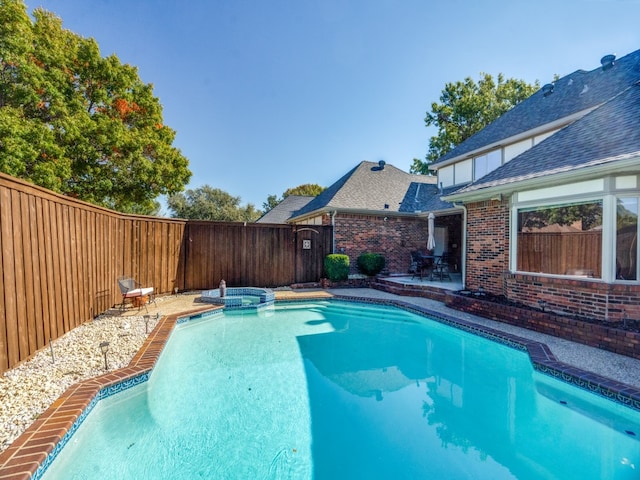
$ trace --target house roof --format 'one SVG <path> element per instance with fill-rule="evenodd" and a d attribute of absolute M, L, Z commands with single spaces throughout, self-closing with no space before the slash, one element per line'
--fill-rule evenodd
<path fill-rule="evenodd" d="M 600 67 L 590 71 L 578 70 L 554 82 L 552 93 L 545 95 L 544 87 L 505 113 L 493 122 L 457 146 L 434 163 L 434 167 L 443 166 L 456 160 L 498 145 L 502 141 L 551 124 L 557 121 L 589 110 L 611 99 L 640 78 L 640 49 L 615 61 L 611 68 Z"/>
<path fill-rule="evenodd" d="M 504 187 L 516 183 L 564 173 L 571 175 L 575 178 L 578 173 L 591 171 L 596 168 L 605 166 L 610 169 L 613 163 L 621 163 L 640 172 L 640 85 L 640 81 L 637 81 L 616 96 L 579 120 L 571 124 L 477 181 L 455 192 L 452 197 L 460 197 L 492 188 Z"/>
<path fill-rule="evenodd" d="M 406 196 L 411 184 L 425 184 L 432 185 L 436 183 L 437 179 L 431 176 L 409 174 L 392 165 L 379 162 L 363 161 L 302 208 L 293 214 L 292 218 L 305 216 L 317 211 L 346 210 L 401 212 L 402 203 Z"/>
<path fill-rule="evenodd" d="M 409 213 L 436 212 L 450 209 L 454 207 L 453 203 L 442 200 L 442 197 L 454 192 L 460 188 L 460 186 L 450 187 L 441 190 L 436 184 L 427 184 L 416 182 L 412 182 L 400 206 L 399 211 Z"/>
<path fill-rule="evenodd" d="M 257 223 L 264 223 L 285 224 L 295 211 L 299 210 L 302 208 L 315 198 L 314 196 L 309 196 L 289 195 L 283 199 L 283 200 L 257 220 Z"/>

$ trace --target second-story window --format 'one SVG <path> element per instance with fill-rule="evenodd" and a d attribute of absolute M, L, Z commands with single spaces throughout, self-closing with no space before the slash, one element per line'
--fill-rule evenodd
<path fill-rule="evenodd" d="M 490 172 L 496 169 L 501 166 L 502 162 L 502 154 L 501 149 L 499 149 L 487 153 L 487 154 L 474 158 L 474 180 L 478 180 Z"/>

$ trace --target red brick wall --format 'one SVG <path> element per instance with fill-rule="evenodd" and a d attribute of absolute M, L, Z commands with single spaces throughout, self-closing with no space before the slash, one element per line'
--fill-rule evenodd
<path fill-rule="evenodd" d="M 467 205 L 467 239 L 466 284 L 467 288 L 474 290 L 481 288 L 488 292 L 498 295 L 506 294 L 503 279 L 508 269 L 509 241 L 509 209 L 507 200 L 499 201 L 495 200 L 475 203 Z"/>
<path fill-rule="evenodd" d="M 621 321 L 625 314 L 629 320 L 640 320 L 640 285 L 607 284 L 599 281 L 552 277 L 533 274 L 513 274 L 509 272 L 509 209 L 507 200 L 499 201 L 495 200 L 475 203 L 467 205 L 467 241 L 466 288 L 476 292 L 479 288 L 496 295 L 503 295 L 511 301 L 538 308 L 540 300 L 545 300 L 548 310 L 566 315 L 575 315 L 601 321 Z"/>
<path fill-rule="evenodd" d="M 534 307 L 539 307 L 539 301 L 543 300 L 547 303 L 546 309 L 553 312 L 575 315 L 603 321 L 610 321 L 615 322 L 623 320 L 625 312 L 629 320 L 640 320 L 640 285 L 605 284 L 598 281 L 549 277 L 535 275 L 515 274 L 507 274 L 505 278 L 507 295 L 511 300 Z"/>
<path fill-rule="evenodd" d="M 335 220 L 335 253 L 344 253 L 350 257 L 351 273 L 357 273 L 357 257 L 364 252 L 380 253 L 384 255 L 386 260 L 386 270 L 390 273 L 407 273 L 410 265 L 410 251 L 425 248 L 428 232 L 428 227 L 426 219 L 404 217 L 337 214 Z"/>
<path fill-rule="evenodd" d="M 636 358 L 640 358 L 640 334 L 636 332 L 611 327 L 611 326 L 576 320 L 551 313 L 547 310 L 545 312 L 519 308 L 511 305 L 497 304 L 493 302 L 480 300 L 474 297 L 468 297 L 450 292 L 445 295 L 445 303 L 455 309 L 536 331 Z"/>

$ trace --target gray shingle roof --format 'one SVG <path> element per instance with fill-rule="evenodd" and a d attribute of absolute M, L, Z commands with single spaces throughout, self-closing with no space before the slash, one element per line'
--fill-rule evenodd
<path fill-rule="evenodd" d="M 309 196 L 290 195 L 286 197 L 277 205 L 272 209 L 264 214 L 261 218 L 257 220 L 257 223 L 285 224 L 295 211 L 300 210 L 316 197 Z"/>
<path fill-rule="evenodd" d="M 478 180 L 477 182 L 457 191 L 456 194 L 474 192 L 479 190 L 531 179 L 613 162 L 640 155 L 640 82 L 637 82 L 606 103 L 509 162 Z"/>
<path fill-rule="evenodd" d="M 554 84 L 553 93 L 545 96 L 542 89 L 508 111 L 496 120 L 443 156 L 434 165 L 436 166 L 454 158 L 460 157 L 500 141 L 597 106 L 607 101 L 629 86 L 640 78 L 640 49 L 615 61 L 614 66 L 606 70 L 600 67 L 590 71 L 579 70 L 558 80 Z"/>
<path fill-rule="evenodd" d="M 410 186 L 414 183 L 427 184 L 435 184 L 437 178 L 428 176 L 409 174 L 389 164 L 384 165 L 381 169 L 378 163 L 363 161 L 301 209 L 294 213 L 293 217 L 301 216 L 318 210 L 339 209 L 361 210 L 398 212 Z"/>
<path fill-rule="evenodd" d="M 400 207 L 400 212 L 414 213 L 427 212 L 433 212 L 451 209 L 454 205 L 441 199 L 442 196 L 449 194 L 460 188 L 459 186 L 445 188 L 442 191 L 435 185 L 414 182 L 410 186 Z"/>

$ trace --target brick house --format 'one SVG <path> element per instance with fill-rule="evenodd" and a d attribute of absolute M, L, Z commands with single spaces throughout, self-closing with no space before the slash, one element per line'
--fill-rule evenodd
<path fill-rule="evenodd" d="M 405 273 L 409 266 L 409 251 L 425 247 L 428 213 L 434 213 L 439 234 L 436 254 L 445 252 L 457 259 L 454 266 L 462 272 L 464 288 L 479 289 L 537 308 L 542 301 L 552 311 L 610 321 L 629 319 L 640 320 L 640 274 L 638 241 L 640 200 L 640 50 L 618 59 L 609 54 L 601 59 L 601 66 L 590 71 L 579 70 L 548 84 L 432 164 L 438 178 L 409 174 L 384 163 L 361 162 L 319 196 L 299 199 L 296 209 L 284 204 L 285 214 L 274 212 L 279 222 L 334 225 L 334 251 L 348 254 L 352 264 L 364 250 L 384 253 L 389 273 Z"/>
<path fill-rule="evenodd" d="M 434 164 L 440 185 L 456 190 L 442 198 L 465 209 L 465 287 L 474 291 L 479 288 L 537 308 L 542 300 L 551 311 L 574 314 L 607 321 L 618 321 L 625 318 L 640 320 L 640 272 L 638 264 L 638 215 L 640 200 L 640 50 L 618 59 L 611 54 L 602 58 L 600 67 L 590 71 L 579 70 L 542 87 L 539 91 L 445 155 Z"/>
<path fill-rule="evenodd" d="M 435 177 L 409 174 L 385 162 L 373 162 L 363 161 L 329 187 L 317 197 L 298 197 L 291 200 L 287 198 L 257 221 L 264 223 L 289 223 L 311 225 L 332 225 L 334 229 L 334 252 L 347 254 L 350 258 L 352 273 L 356 272 L 356 258 L 363 252 L 383 253 L 386 260 L 386 270 L 391 273 L 407 273 L 410 263 L 410 252 L 419 249 L 425 249 L 428 232 L 427 219 L 430 212 L 436 216 L 436 253 L 447 252 L 460 259 L 462 233 L 462 211 L 441 200 Z"/>

